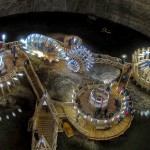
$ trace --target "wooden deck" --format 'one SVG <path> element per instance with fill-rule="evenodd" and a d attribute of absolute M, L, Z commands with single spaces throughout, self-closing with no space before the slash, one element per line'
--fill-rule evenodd
<path fill-rule="evenodd" d="M 73 106 L 64 106 L 64 109 L 68 118 L 72 124 L 78 131 L 84 135 L 89 139 L 98 140 L 107 140 L 112 139 L 121 135 L 130 127 L 131 123 L 131 122 L 133 118 L 132 116 L 128 117 L 127 117 L 121 121 L 121 122 L 117 124 L 112 126 L 112 128 L 105 130 L 101 130 L 95 129 L 97 128 L 93 125 L 89 123 L 87 123 L 87 122 L 84 118 L 80 117 L 78 122 L 76 122 L 76 115 L 77 115 L 75 110 L 74 110 Z"/>

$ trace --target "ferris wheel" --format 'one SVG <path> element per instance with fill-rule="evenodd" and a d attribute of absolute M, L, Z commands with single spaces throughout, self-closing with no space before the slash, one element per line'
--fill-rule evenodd
<path fill-rule="evenodd" d="M 89 71 L 89 69 L 93 67 L 94 59 L 93 55 L 92 54 L 88 48 L 82 45 L 74 47 L 68 52 L 68 65 L 67 63 L 68 68 L 74 72 L 78 72 Z"/>

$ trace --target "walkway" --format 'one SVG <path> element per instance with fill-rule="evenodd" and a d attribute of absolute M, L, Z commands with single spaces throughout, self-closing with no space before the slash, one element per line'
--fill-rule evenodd
<path fill-rule="evenodd" d="M 22 67 L 20 65 L 20 68 L 23 68 L 27 77 L 36 95 L 38 100 L 36 105 L 36 109 L 34 115 L 32 119 L 33 121 L 33 127 L 32 131 L 37 130 L 39 131 L 39 137 L 44 137 L 49 146 L 50 150 L 56 150 L 57 142 L 58 125 L 58 121 L 54 115 L 54 113 L 57 115 L 56 112 L 57 114 L 56 110 L 54 111 L 54 107 L 51 101 L 51 99 L 47 92 L 47 106 L 49 108 L 49 112 L 45 112 L 47 111 L 43 108 L 45 104 L 44 104 L 46 101 L 44 101 L 43 97 L 45 90 L 44 92 L 44 88 L 35 72 L 30 60 L 29 63 L 26 67 L 22 66 Z M 38 141 L 36 142 L 33 134 L 32 143 L 32 149 L 37 149 L 37 143 L 40 147 L 40 145 Z M 23 61 L 29 60 L 29 58 L 23 51 L 20 51 L 19 53 L 24 60 Z M 23 62 L 22 64 L 24 64 Z M 34 135 L 34 132 L 33 133 Z"/>
<path fill-rule="evenodd" d="M 69 105 L 63 105 L 63 102 L 62 104 L 63 108 L 62 108 L 58 106 L 54 106 L 55 104 L 51 99 L 48 93 L 46 91 L 46 94 L 44 88 L 35 72 L 33 67 L 30 61 L 28 56 L 22 51 L 20 49 L 19 54 L 19 59 L 17 64 L 17 68 L 24 71 L 36 95 L 38 100 L 36 106 L 34 115 L 32 119 L 33 123 L 33 126 L 32 131 L 37 130 L 39 131 L 39 136 L 46 140 L 46 143 L 48 143 L 48 149 L 52 150 L 56 150 L 57 141 L 58 125 L 60 128 L 60 118 L 64 118 L 66 117 L 78 131 L 84 135 L 89 139 L 98 140 L 108 140 L 117 137 L 125 132 L 130 126 L 132 120 L 132 116 L 127 117 L 123 119 L 120 123 L 115 124 L 114 122 L 113 126 L 109 129 L 105 130 L 101 130 L 100 126 L 98 126 L 88 121 L 83 117 L 79 117 L 78 121 L 76 120 L 77 118 L 78 113 L 77 112 L 74 108 L 73 104 Z M 119 68 L 124 71 L 124 67 L 120 61 L 120 59 L 112 57 L 107 55 L 97 54 L 93 54 L 95 58 L 95 63 L 104 63 L 110 65 L 110 64 Z M 39 149 L 42 142 L 42 140 L 40 145 L 39 141 L 35 141 L 34 134 L 33 132 L 32 145 L 32 150 L 37 148 L 37 144 Z M 27 61 L 25 60 L 29 60 L 29 64 L 25 67 L 24 66 L 24 61 Z M 45 106 L 49 108 L 49 112 L 46 112 Z"/>
<path fill-rule="evenodd" d="M 132 119 L 132 116 L 128 117 L 124 119 L 119 123 L 115 125 L 111 128 L 106 130 L 102 130 L 96 129 L 97 128 L 93 125 L 89 123 L 87 123 L 86 119 L 85 119 L 82 117 L 80 117 L 78 122 L 76 122 L 76 118 L 77 114 L 76 111 L 75 111 L 73 106 L 64 106 L 64 109 L 66 113 L 67 117 L 73 126 L 75 126 L 75 127 L 78 131 L 84 135 L 89 139 L 98 140 L 107 140 L 112 139 L 121 135 L 125 133 L 124 132 L 130 127 L 133 117 Z"/>
<path fill-rule="evenodd" d="M 35 122 L 33 131 L 34 130 L 38 130 L 39 132 L 39 137 L 42 137 L 42 135 L 44 136 L 47 142 L 51 148 L 51 150 L 55 149 L 54 137 L 55 129 L 55 120 L 54 120 L 51 112 L 49 111 L 50 112 L 46 112 L 46 109 L 44 107 L 38 112 Z M 35 141 L 35 145 L 37 144 Z"/>

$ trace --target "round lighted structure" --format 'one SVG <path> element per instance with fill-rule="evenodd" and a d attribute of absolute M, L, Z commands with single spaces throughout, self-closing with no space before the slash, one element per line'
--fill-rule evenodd
<path fill-rule="evenodd" d="M 106 90 L 105 87 L 98 87 L 100 88 L 95 88 L 92 90 L 91 91 L 89 99 L 90 103 L 97 108 L 102 108 L 102 109 L 107 107 L 108 106 L 109 98 L 109 94 Z"/>
<path fill-rule="evenodd" d="M 78 72 L 80 70 L 80 66 L 78 62 L 74 60 L 70 60 L 68 63 L 68 68 L 74 72 Z"/>
<path fill-rule="evenodd" d="M 82 45 L 78 46 L 77 46 L 71 49 L 68 53 L 68 68 L 74 72 L 78 72 L 89 71 L 89 69 L 93 67 L 94 59 L 93 55 L 92 54 L 88 48 Z"/>
<path fill-rule="evenodd" d="M 64 43 L 69 47 L 71 47 L 74 46 L 72 47 L 79 45 L 83 44 L 82 43 L 82 39 L 77 36 L 71 35 L 70 36 L 66 36 L 64 39 Z"/>
<path fill-rule="evenodd" d="M 133 53 L 132 57 L 133 65 L 133 76 L 135 79 L 140 85 L 148 90 L 150 90 L 150 48 L 142 48 L 144 49 L 139 49 Z"/>
<path fill-rule="evenodd" d="M 43 36 L 45 35 L 37 34 L 31 34 L 26 38 L 25 42 L 27 50 L 36 54 L 37 54 L 42 57 L 45 53 L 52 52 L 54 51 L 59 53 L 59 57 L 63 58 L 64 56 L 65 58 L 65 54 L 64 50 L 57 41 L 49 37 Z"/>

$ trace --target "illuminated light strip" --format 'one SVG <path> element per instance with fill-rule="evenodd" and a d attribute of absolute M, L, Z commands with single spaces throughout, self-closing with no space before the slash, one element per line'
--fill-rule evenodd
<path fill-rule="evenodd" d="M 8 80 L 7 83 L 6 81 L 7 85 L 11 85 L 11 84 Z"/>

